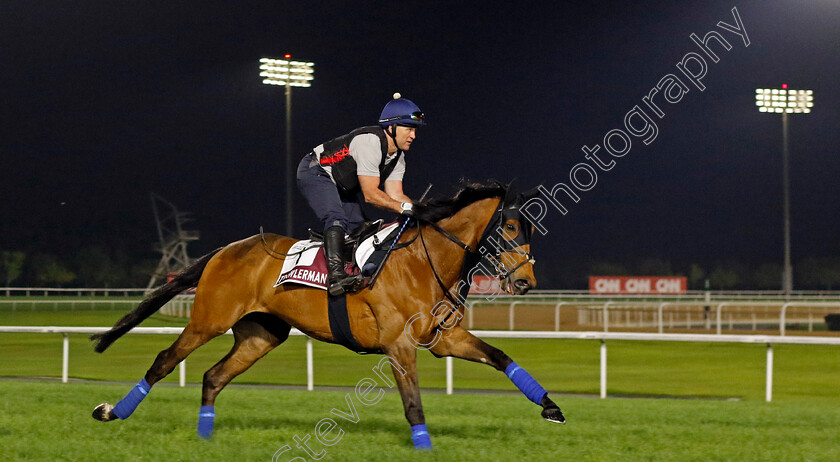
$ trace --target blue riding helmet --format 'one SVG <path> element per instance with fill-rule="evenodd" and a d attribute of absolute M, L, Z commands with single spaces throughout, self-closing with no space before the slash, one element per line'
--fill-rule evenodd
<path fill-rule="evenodd" d="M 400 93 L 395 93 L 393 99 L 387 103 L 383 109 L 378 122 L 380 127 L 384 128 L 394 125 L 404 125 L 416 127 L 425 125 L 424 114 L 415 103 L 410 100 L 401 97 Z"/>

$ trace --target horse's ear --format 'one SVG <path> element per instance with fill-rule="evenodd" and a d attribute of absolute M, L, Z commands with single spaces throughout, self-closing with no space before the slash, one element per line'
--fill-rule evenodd
<path fill-rule="evenodd" d="M 506 206 L 520 206 L 524 204 L 529 200 L 540 195 L 540 190 L 539 192 L 540 185 L 529 190 L 520 193 L 516 193 L 509 190 L 506 199 Z"/>
<path fill-rule="evenodd" d="M 513 178 L 508 184 L 504 186 L 505 190 L 504 206 L 506 207 L 516 205 L 518 200 L 518 195 L 516 192 L 516 184 L 517 178 Z"/>
<path fill-rule="evenodd" d="M 523 204 L 529 200 L 536 197 L 540 195 L 540 187 L 543 185 L 539 185 L 529 190 L 522 192 L 519 196 L 521 199 Z"/>

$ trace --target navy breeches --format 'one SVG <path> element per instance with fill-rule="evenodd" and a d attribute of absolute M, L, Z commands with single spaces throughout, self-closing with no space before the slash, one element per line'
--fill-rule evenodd
<path fill-rule="evenodd" d="M 326 171 L 321 167 L 316 156 L 311 153 L 303 157 L 297 171 L 297 180 L 300 191 L 323 225 L 324 232 L 327 228 L 334 226 L 341 226 L 348 234 L 363 224 L 365 220 L 360 202 L 361 194 L 349 198 L 343 197 L 339 194 L 337 188 Z"/>

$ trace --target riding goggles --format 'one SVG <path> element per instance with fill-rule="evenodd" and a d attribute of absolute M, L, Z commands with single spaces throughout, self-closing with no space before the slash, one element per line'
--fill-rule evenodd
<path fill-rule="evenodd" d="M 424 124 L 425 122 L 424 120 L 425 116 L 423 112 L 418 111 L 411 114 L 396 116 L 384 119 L 380 119 L 379 122 L 381 124 L 399 120 L 408 122 L 411 121 L 417 122 L 419 124 Z"/>

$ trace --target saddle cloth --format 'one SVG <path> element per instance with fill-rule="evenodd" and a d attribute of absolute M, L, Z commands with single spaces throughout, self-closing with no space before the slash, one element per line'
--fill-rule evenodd
<path fill-rule="evenodd" d="M 326 260 L 322 243 L 307 239 L 298 241 L 289 249 L 288 254 L 294 254 L 286 258 L 280 274 L 273 287 L 288 283 L 300 284 L 320 289 L 326 290 L 328 285 Z M 396 231 L 398 223 L 394 223 L 384 227 L 377 233 L 363 241 L 358 247 L 355 253 L 354 258 L 357 266 L 362 269 L 363 274 L 369 275 L 373 273 L 381 262 L 381 259 L 371 258 L 377 250 L 383 251 L 379 249 L 386 240 L 393 239 L 392 233 Z M 370 261 L 371 265 L 367 265 Z"/>

